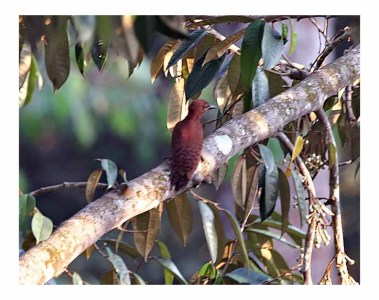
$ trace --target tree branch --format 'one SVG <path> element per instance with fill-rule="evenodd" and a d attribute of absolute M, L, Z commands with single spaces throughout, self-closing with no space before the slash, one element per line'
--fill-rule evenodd
<path fill-rule="evenodd" d="M 88 205 L 64 223 L 51 235 L 49 239 L 40 243 L 26 252 L 19 260 L 19 284 L 43 284 L 51 278 L 60 274 L 68 264 L 87 248 L 98 240 L 102 235 L 133 217 L 159 205 L 159 203 L 173 197 L 182 191 L 171 191 L 169 181 L 170 167 L 167 160 L 154 169 L 106 194 Z M 359 45 L 345 55 L 322 69 L 314 73 L 295 86 L 276 96 L 257 108 L 227 122 L 204 140 L 202 154 L 203 162 L 200 163 L 193 180 L 188 184 L 186 188 L 192 187 L 194 183 L 204 179 L 208 181 L 215 170 L 242 149 L 269 137 L 282 129 L 284 125 L 304 115 L 321 108 L 325 100 L 342 88 L 352 83 L 360 77 L 360 49 Z"/>
<path fill-rule="evenodd" d="M 55 185 L 53 186 L 43 187 L 39 189 L 29 193 L 29 195 L 36 197 L 41 195 L 45 193 L 52 192 L 63 189 L 80 188 L 84 188 L 87 186 L 87 182 L 64 182 L 61 184 Z M 104 183 L 99 183 L 98 182 L 97 187 L 98 188 L 107 189 L 108 185 Z"/>

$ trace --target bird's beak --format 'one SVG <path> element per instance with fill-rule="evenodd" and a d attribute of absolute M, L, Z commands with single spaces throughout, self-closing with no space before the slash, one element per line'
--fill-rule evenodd
<path fill-rule="evenodd" d="M 214 109 L 218 109 L 218 107 L 213 105 L 211 105 L 206 109 L 209 110 Z"/>

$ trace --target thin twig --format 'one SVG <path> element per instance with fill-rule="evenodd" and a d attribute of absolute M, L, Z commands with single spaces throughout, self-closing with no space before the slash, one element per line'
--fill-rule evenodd
<path fill-rule="evenodd" d="M 352 260 L 345 255 L 342 221 L 340 201 L 339 184 L 339 175 L 338 156 L 337 151 L 334 151 L 335 159 L 335 163 L 331 166 L 329 166 L 330 170 L 329 182 L 330 188 L 330 198 L 329 202 L 331 206 L 331 209 L 334 214 L 332 217 L 332 222 L 334 233 L 334 240 L 336 256 L 336 264 L 341 281 L 342 284 L 348 284 L 355 283 L 354 279 L 350 275 L 347 268 L 347 262 Z M 316 113 L 319 120 L 324 123 L 327 134 L 327 143 L 332 144 L 335 146 L 336 144 L 331 125 L 325 112 L 323 109 L 318 109 Z M 329 161 L 332 154 L 329 146 Z"/>
<path fill-rule="evenodd" d="M 64 182 L 64 183 L 52 186 L 44 187 L 41 188 L 37 190 L 30 192 L 29 195 L 34 196 L 34 197 L 39 196 L 42 194 L 64 189 L 80 188 L 84 188 L 87 186 L 87 182 Z M 105 189 L 109 186 L 108 185 L 104 183 L 97 183 L 97 188 Z"/>
<path fill-rule="evenodd" d="M 316 217 L 311 217 L 309 225 L 307 231 L 304 250 L 304 255 L 302 267 L 301 271 L 303 274 L 304 280 L 304 284 L 310 285 L 313 284 L 311 273 L 311 263 L 314 241 L 316 225 Z M 309 206 L 310 214 L 312 211 L 311 207 L 317 202 L 316 196 L 316 192 L 312 177 L 305 165 L 304 161 L 303 161 L 299 155 L 296 159 L 297 166 L 301 173 L 306 178 L 305 185 L 308 190 L 310 202 Z M 292 152 L 294 148 L 294 146 L 288 137 L 282 132 L 278 132 L 277 136 L 284 145 Z"/>
<path fill-rule="evenodd" d="M 310 72 L 314 72 L 314 71 L 319 69 L 325 60 L 328 55 L 338 46 L 344 41 L 349 38 L 351 37 L 351 30 L 348 26 L 343 30 L 343 34 L 342 34 L 337 37 L 335 37 L 328 43 L 327 44 L 324 49 L 316 59 L 312 65 Z"/>

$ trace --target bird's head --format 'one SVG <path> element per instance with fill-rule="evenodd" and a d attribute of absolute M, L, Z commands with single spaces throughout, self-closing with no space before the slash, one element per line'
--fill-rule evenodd
<path fill-rule="evenodd" d="M 191 114 L 195 114 L 200 115 L 205 112 L 211 109 L 217 109 L 217 107 L 209 104 L 209 103 L 204 100 L 200 99 L 199 99 L 192 101 L 192 102 L 189 107 L 189 113 Z"/>

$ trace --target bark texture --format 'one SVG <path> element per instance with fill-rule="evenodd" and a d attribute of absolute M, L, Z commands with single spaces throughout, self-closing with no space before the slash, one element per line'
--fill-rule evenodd
<path fill-rule="evenodd" d="M 40 243 L 21 256 L 19 262 L 19 284 L 43 284 L 51 278 L 60 274 L 68 264 L 103 235 L 132 217 L 156 207 L 161 202 L 173 197 L 182 191 L 171 191 L 169 182 L 170 166 L 166 160 L 159 166 L 131 181 L 128 185 L 106 194 L 88 205 L 75 215 L 64 223 L 51 235 L 49 239 Z M 208 180 L 216 169 L 232 157 L 240 150 L 250 145 L 272 136 L 286 124 L 304 115 L 321 108 L 325 100 L 342 88 L 352 83 L 360 77 L 360 49 L 357 45 L 353 50 L 325 67 L 317 71 L 295 86 L 278 95 L 259 107 L 229 121 L 204 140 L 202 154 L 204 161 L 199 165 L 194 177 L 196 182 L 203 179 Z M 187 187 L 192 187 L 192 182 L 188 183 Z"/>

